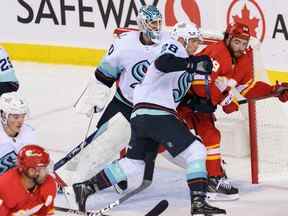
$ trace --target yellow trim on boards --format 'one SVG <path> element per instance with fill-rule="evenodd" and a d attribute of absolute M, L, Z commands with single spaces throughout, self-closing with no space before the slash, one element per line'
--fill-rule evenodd
<path fill-rule="evenodd" d="M 94 66 L 98 65 L 101 59 L 107 51 L 104 49 L 92 49 L 86 48 L 66 47 L 62 46 L 42 45 L 14 43 L 2 43 L 3 47 L 7 50 L 12 60 L 26 61 L 30 61 L 42 63 L 61 64 L 84 65 Z"/>
<path fill-rule="evenodd" d="M 275 84 L 277 80 L 281 82 L 288 82 L 288 71 L 279 71 L 268 69 L 267 71 L 268 73 L 268 77 L 270 81 L 271 84 Z"/>

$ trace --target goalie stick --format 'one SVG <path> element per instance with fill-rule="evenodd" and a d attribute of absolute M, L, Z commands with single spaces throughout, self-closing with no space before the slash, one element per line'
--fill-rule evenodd
<path fill-rule="evenodd" d="M 167 200 L 162 200 L 146 214 L 143 216 L 158 216 L 166 210 L 169 204 Z M 56 212 L 57 211 L 60 211 L 73 214 L 87 216 L 103 216 L 103 214 L 95 214 L 97 213 L 92 211 L 86 212 L 82 212 L 78 210 L 71 209 L 62 207 L 55 207 Z"/>
<path fill-rule="evenodd" d="M 107 205 L 107 207 L 101 209 L 96 211 L 86 212 L 87 213 L 77 210 L 70 209 L 59 207 L 55 207 L 56 210 L 60 211 L 64 211 L 80 215 L 93 216 L 101 216 L 105 215 L 105 213 L 109 211 L 115 207 L 118 206 L 125 201 L 136 194 L 137 194 L 142 191 L 149 187 L 152 183 L 153 176 L 154 172 L 155 161 L 155 157 L 157 153 L 150 153 L 152 152 L 148 153 L 147 154 L 145 158 L 145 166 L 143 180 L 140 186 L 131 191 L 127 193 L 117 200 Z M 162 203 L 161 206 L 163 205 Z"/>
<path fill-rule="evenodd" d="M 277 91 L 271 94 L 264 96 L 254 98 L 250 99 L 246 99 L 240 100 L 238 102 L 241 106 L 241 104 L 245 104 L 249 102 L 250 101 L 255 101 L 264 99 L 274 97 L 278 97 L 282 92 L 287 91 L 288 91 L 288 87 L 280 87 Z"/>

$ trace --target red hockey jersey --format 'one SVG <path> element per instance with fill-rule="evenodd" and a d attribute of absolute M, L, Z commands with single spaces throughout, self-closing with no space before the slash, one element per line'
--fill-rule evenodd
<path fill-rule="evenodd" d="M 45 216 L 53 214 L 54 200 L 56 193 L 57 188 L 56 183 L 52 176 L 48 175 L 43 184 L 40 185 L 34 188 L 35 189 L 31 192 L 25 189 L 21 180 L 21 176 L 17 168 L 13 168 L 0 176 L 0 215 L 3 216 L 33 215 L 34 216 Z"/>

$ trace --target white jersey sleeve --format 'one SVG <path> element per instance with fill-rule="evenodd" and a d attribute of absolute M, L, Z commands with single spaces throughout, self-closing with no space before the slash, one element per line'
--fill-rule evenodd
<path fill-rule="evenodd" d="M 116 38 L 110 47 L 106 55 L 102 60 L 98 68 L 99 71 L 105 76 L 114 80 L 116 80 L 119 78 L 121 71 L 121 53 L 121 36 L 120 38 Z"/>
<path fill-rule="evenodd" d="M 0 82 L 16 82 L 18 81 L 16 77 L 14 68 L 9 57 L 7 52 L 6 52 L 4 48 L 0 47 Z"/>
<path fill-rule="evenodd" d="M 35 131 L 31 126 L 24 124 L 23 125 L 19 133 L 16 137 L 12 137 L 8 136 L 4 130 L 3 126 L 4 125 L 0 124 L 0 174 L 1 174 L 5 172 L 9 169 L 15 166 L 17 154 L 22 147 L 28 144 L 36 144 L 36 138 Z"/>

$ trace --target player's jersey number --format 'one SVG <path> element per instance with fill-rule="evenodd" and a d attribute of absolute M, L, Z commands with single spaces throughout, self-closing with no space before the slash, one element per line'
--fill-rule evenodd
<path fill-rule="evenodd" d="M 176 53 L 178 49 L 178 47 L 174 44 L 169 44 L 167 43 L 163 45 L 161 51 L 161 53 L 166 52 L 167 52 L 167 50 L 173 53 Z"/>
<path fill-rule="evenodd" d="M 5 58 L 0 59 L 0 71 L 3 72 L 10 69 L 10 68 L 14 68 L 13 67 L 12 65 L 9 57 Z"/>

